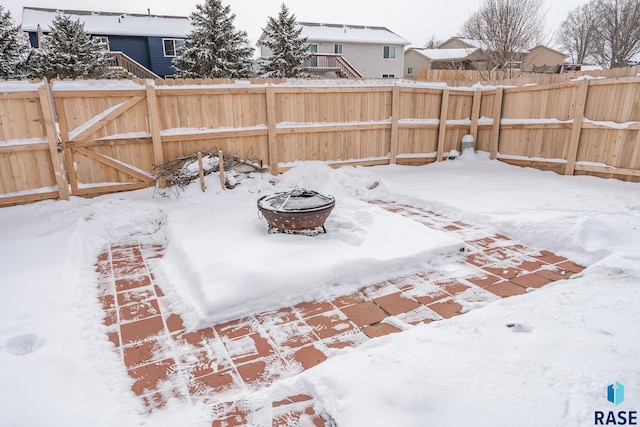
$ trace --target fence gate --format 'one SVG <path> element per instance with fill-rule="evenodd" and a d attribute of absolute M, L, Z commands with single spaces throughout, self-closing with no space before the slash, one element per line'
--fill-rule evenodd
<path fill-rule="evenodd" d="M 145 90 L 116 90 L 110 91 L 54 90 L 54 96 L 71 195 L 82 196 L 95 195 L 144 188 L 152 185 L 153 177 L 150 173 L 154 163 L 152 139 L 148 121 L 148 110 Z"/>

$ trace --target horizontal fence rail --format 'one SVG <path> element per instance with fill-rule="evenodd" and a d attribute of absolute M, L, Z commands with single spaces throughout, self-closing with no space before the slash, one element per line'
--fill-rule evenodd
<path fill-rule="evenodd" d="M 473 135 L 476 149 L 488 152 L 492 159 L 569 175 L 591 175 L 640 182 L 640 76 L 612 79 L 585 79 L 546 85 L 514 87 L 475 86 L 468 88 L 413 82 L 381 80 L 338 81 L 254 80 L 250 81 L 196 80 L 0 82 L 0 206 L 74 196 L 90 196 L 153 186 L 153 165 L 201 151 L 220 149 L 269 168 L 277 174 L 304 160 L 322 160 L 334 166 L 396 164 L 418 165 L 447 159 L 452 150 L 461 151 L 462 136 Z"/>

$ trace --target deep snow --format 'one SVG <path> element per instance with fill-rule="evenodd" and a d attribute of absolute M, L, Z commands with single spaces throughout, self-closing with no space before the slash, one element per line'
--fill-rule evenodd
<path fill-rule="evenodd" d="M 207 407 L 172 401 L 167 408 L 149 415 L 130 389 L 131 381 L 104 333 L 102 309 L 97 298 L 95 259 L 108 241 L 167 242 L 167 256 L 158 262 L 159 280 L 189 326 L 298 301 L 346 292 L 384 277 L 425 268 L 424 254 L 429 255 L 428 266 L 457 275 L 466 274 L 454 253 L 460 243 L 445 234 L 426 229 L 366 204 L 364 200 L 380 198 L 408 202 L 519 240 L 530 247 L 549 249 L 589 268 L 578 275 L 527 294 L 493 302 L 456 318 L 439 321 L 373 340 L 356 349 L 344 350 L 320 365 L 249 396 L 255 402 L 283 388 L 310 390 L 340 426 L 592 426 L 594 411 L 640 410 L 640 310 L 640 184 L 580 176 L 568 177 L 488 160 L 486 153 L 466 152 L 457 160 L 417 167 L 389 166 L 332 169 L 322 163 L 301 163 L 281 176 L 253 174 L 233 190 L 221 191 L 216 176 L 209 175 L 205 194 L 196 183 L 178 196 L 162 197 L 152 189 L 88 199 L 44 202 L 0 209 L 0 267 L 3 295 L 0 305 L 0 391 L 3 403 L 0 424 L 15 426 L 63 425 L 67 426 L 210 425 Z M 335 195 L 338 203 L 327 223 L 328 234 L 319 237 L 267 235 L 265 221 L 258 218 L 255 203 L 260 195 L 296 185 Z M 616 380 L 626 386 L 626 401 L 617 407 L 606 400 L 606 387 Z M 304 267 L 292 268 L 282 261 L 287 255 Z"/>

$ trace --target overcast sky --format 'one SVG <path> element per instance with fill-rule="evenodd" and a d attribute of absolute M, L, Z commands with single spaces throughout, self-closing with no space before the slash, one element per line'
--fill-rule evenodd
<path fill-rule="evenodd" d="M 434 34 L 437 40 L 443 41 L 458 34 L 458 30 L 471 13 L 480 7 L 482 0 L 399 0 L 391 1 L 369 0 L 358 1 L 332 0 L 324 0 L 317 2 L 306 0 L 288 0 L 284 2 L 299 21 L 378 26 L 384 26 L 409 41 L 413 47 L 422 47 Z M 133 13 L 147 13 L 147 8 L 151 9 L 152 14 L 165 15 L 188 16 L 194 11 L 197 4 L 202 4 L 205 0 L 110 0 L 106 2 L 102 0 L 0 0 L 0 5 L 11 12 L 16 22 L 20 22 L 23 6 Z M 276 18 L 283 0 L 222 0 L 222 5 L 230 5 L 232 11 L 236 16 L 235 25 L 236 29 L 246 31 L 253 47 L 270 15 Z M 569 12 L 588 0 L 546 0 L 548 39 L 552 39 L 553 32 L 566 17 Z"/>

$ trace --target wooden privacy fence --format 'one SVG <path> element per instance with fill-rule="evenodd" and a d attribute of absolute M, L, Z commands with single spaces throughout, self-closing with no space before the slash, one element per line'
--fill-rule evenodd
<path fill-rule="evenodd" d="M 570 175 L 588 174 L 640 182 L 640 76 L 619 79 L 583 80 L 550 85 L 509 88 L 453 88 L 441 85 L 395 81 L 293 81 L 289 82 L 125 81 L 0 83 L 0 206 L 53 198 L 67 199 L 71 195 L 88 196 L 147 187 L 153 182 L 152 166 L 176 158 L 216 148 L 269 166 L 274 174 L 292 166 L 296 161 L 319 160 L 336 165 L 421 164 L 444 159 L 451 150 L 460 150 L 463 135 L 474 135 L 476 149 L 488 152 L 493 159 Z"/>
<path fill-rule="evenodd" d="M 640 66 L 623 67 L 608 69 L 576 71 L 561 73 L 552 73 L 548 74 L 517 71 L 493 71 L 434 69 L 419 69 L 417 80 L 432 82 L 442 82 L 454 87 L 465 86 L 471 86 L 481 81 L 483 85 L 518 86 L 529 84 L 551 84 L 567 82 L 587 76 L 595 78 L 611 78 L 632 77 L 640 75 Z"/>

